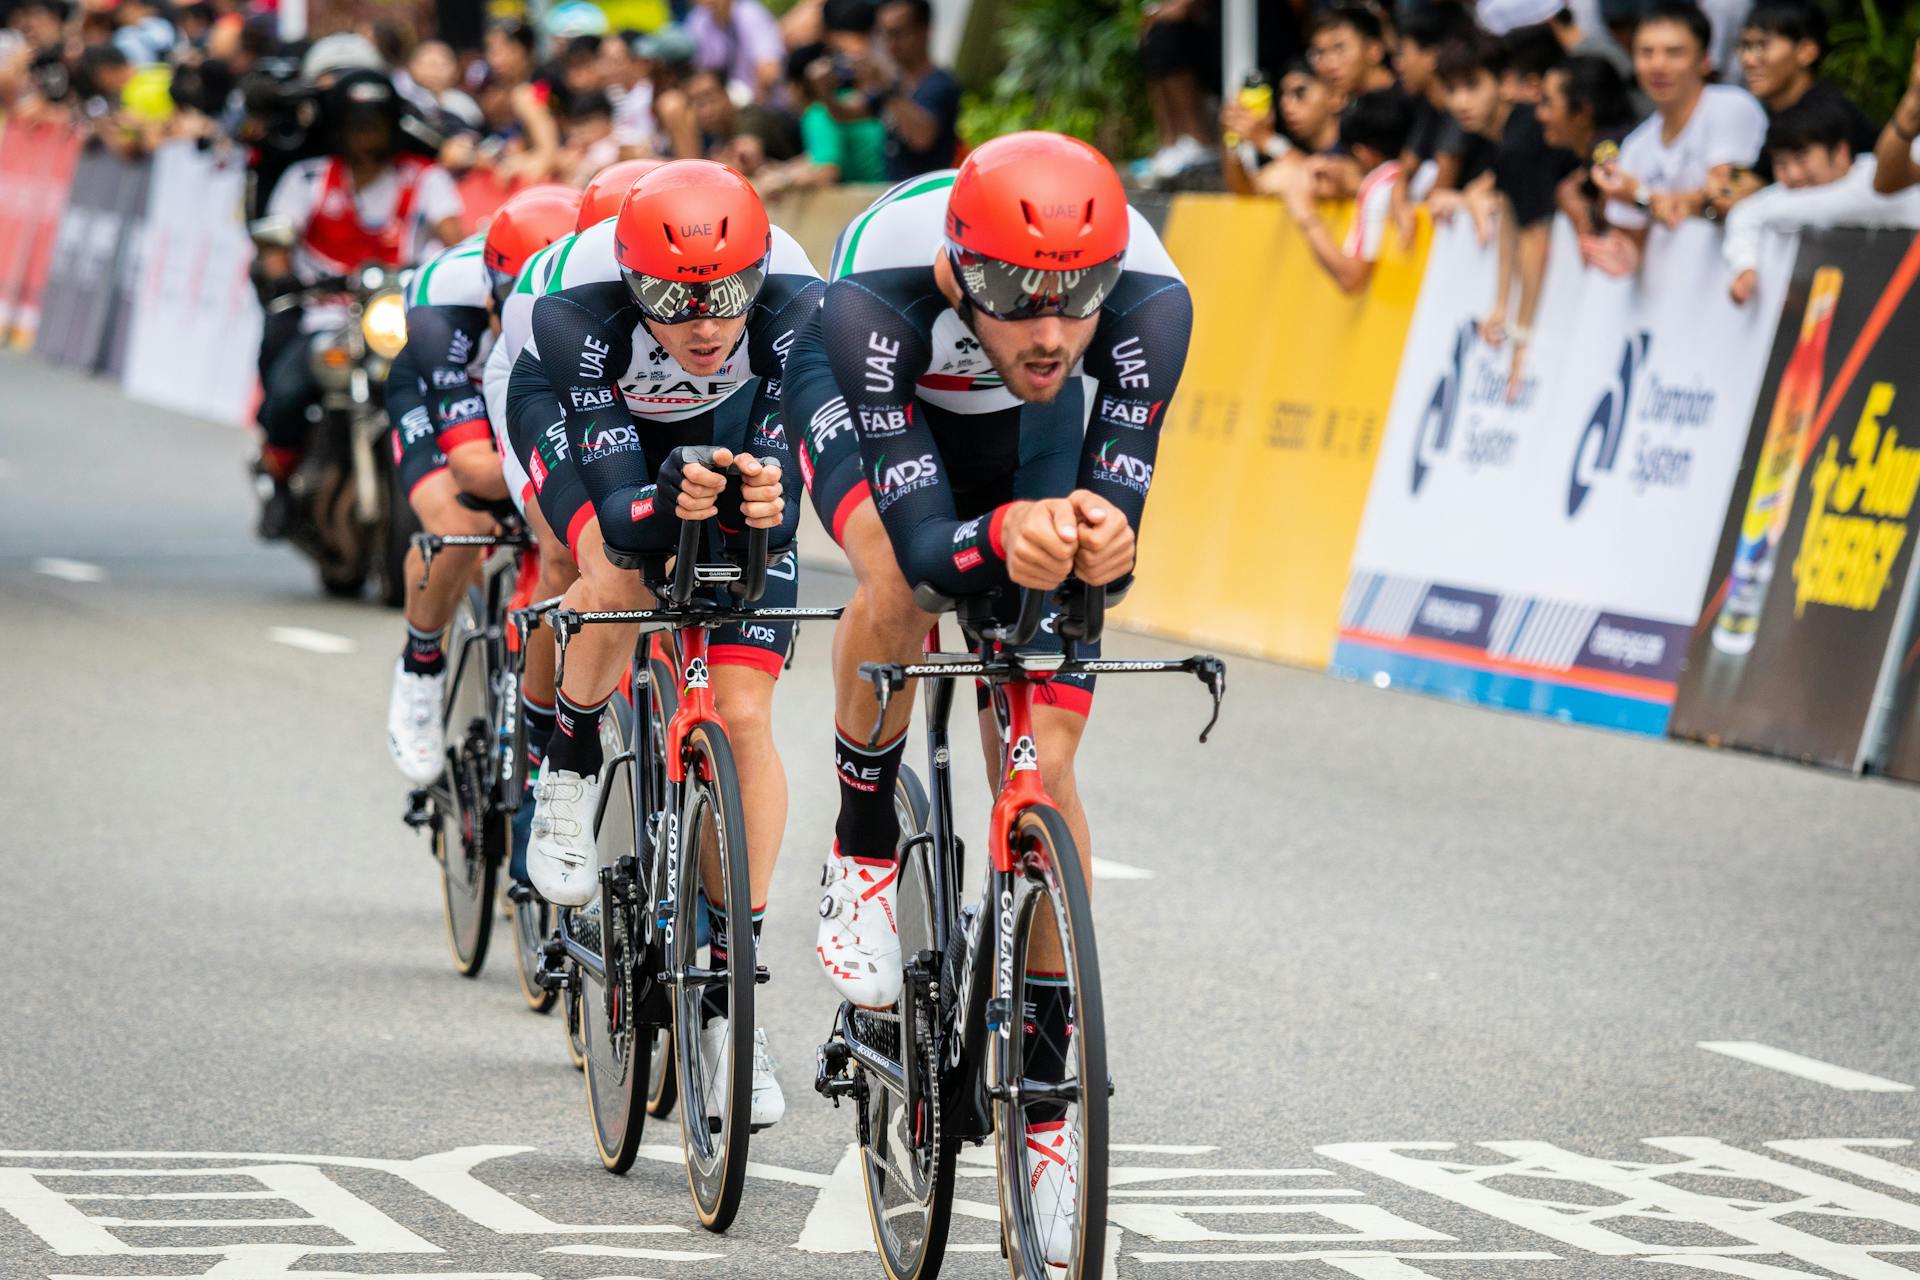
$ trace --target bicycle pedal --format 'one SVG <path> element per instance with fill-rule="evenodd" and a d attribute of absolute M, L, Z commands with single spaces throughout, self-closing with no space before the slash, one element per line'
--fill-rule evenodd
<path fill-rule="evenodd" d="M 556 933 L 547 938 L 542 945 L 541 952 L 546 960 L 558 962 L 567 955 L 564 941 Z"/>
<path fill-rule="evenodd" d="M 531 885 L 511 880 L 506 889 L 505 895 L 509 900 L 517 905 L 524 905 L 537 900 L 537 894 Z"/>
<path fill-rule="evenodd" d="M 407 811 L 403 814 L 403 820 L 407 826 L 418 831 L 432 824 L 433 818 L 430 802 L 430 793 L 426 788 L 412 790 L 409 794 Z"/>
<path fill-rule="evenodd" d="M 770 971 L 765 965 L 756 965 L 754 978 L 756 985 L 761 985 L 769 983 L 771 979 Z"/>

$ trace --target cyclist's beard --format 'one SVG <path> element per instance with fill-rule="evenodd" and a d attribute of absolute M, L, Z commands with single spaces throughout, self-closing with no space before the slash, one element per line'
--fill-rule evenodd
<path fill-rule="evenodd" d="M 975 325 L 975 332 L 990 363 L 1004 381 L 1008 390 L 1021 401 L 1031 403 L 1050 403 L 1057 398 L 1092 340 L 1094 325 L 1086 326 L 1085 340 L 1077 344 L 1067 343 L 1047 348 L 1025 342 L 1006 353 L 997 348 L 991 326 Z M 1029 367 L 1037 364 L 1058 366 L 1042 379 L 1040 371 Z"/>

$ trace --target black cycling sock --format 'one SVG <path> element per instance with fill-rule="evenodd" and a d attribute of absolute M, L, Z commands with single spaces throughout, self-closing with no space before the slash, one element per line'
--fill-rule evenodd
<path fill-rule="evenodd" d="M 533 778 L 544 758 L 549 741 L 554 734 L 556 723 L 556 706 L 538 704 L 530 697 L 523 694 L 522 707 L 527 751 L 526 772 L 529 788 L 533 783 Z"/>
<path fill-rule="evenodd" d="M 553 768 L 586 776 L 597 774 L 603 761 L 599 728 L 600 718 L 608 699 L 603 699 L 590 706 L 580 706 L 571 701 L 562 693 L 557 697 L 556 726 L 544 754 L 545 761 Z"/>
<path fill-rule="evenodd" d="M 869 751 L 863 737 L 855 737 L 836 727 L 835 760 L 840 799 L 836 833 L 838 851 L 842 856 L 894 862 L 900 837 L 894 806 L 894 791 L 907 736 L 905 729 L 890 742 Z"/>
<path fill-rule="evenodd" d="M 1025 1075 L 1030 1079 L 1057 1084 L 1068 1077 L 1073 1029 L 1071 990 L 1064 974 L 1045 974 L 1030 969 L 1025 972 L 1024 991 Z M 1067 1106 L 1061 1103 L 1036 1103 L 1025 1108 L 1029 1123 L 1047 1123 L 1065 1118 Z"/>
<path fill-rule="evenodd" d="M 403 668 L 407 673 L 417 675 L 434 675 L 442 673 L 446 668 L 441 631 L 423 631 L 406 623 L 407 641 L 402 654 Z"/>
<path fill-rule="evenodd" d="M 725 907 L 714 904 L 702 893 L 702 903 L 707 914 L 710 958 L 709 967 L 718 971 L 726 965 L 730 952 L 730 944 Z M 707 987 L 703 993 L 702 1020 L 703 1026 L 714 1018 L 726 1015 L 728 1006 L 724 985 L 717 984 Z M 751 915 L 751 929 L 755 956 L 758 954 L 765 904 L 753 908 Z"/>

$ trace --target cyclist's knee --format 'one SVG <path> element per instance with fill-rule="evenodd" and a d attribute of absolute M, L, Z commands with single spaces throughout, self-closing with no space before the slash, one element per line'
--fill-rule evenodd
<path fill-rule="evenodd" d="M 542 599 L 562 594 L 580 577 L 580 572 L 567 548 L 555 538 L 540 539 L 538 546 L 539 575 L 536 597 Z"/>
<path fill-rule="evenodd" d="M 732 741 L 742 752 L 763 750 L 771 747 L 773 739 L 772 716 L 772 681 L 751 669 L 735 667 L 714 668 L 713 680 L 717 706 Z M 757 680 L 742 678 L 747 676 L 761 676 Z"/>
<path fill-rule="evenodd" d="M 607 561 L 596 546 L 590 554 L 583 547 L 578 580 L 586 598 L 584 607 L 594 610 L 628 610 L 646 607 L 650 600 L 635 572 L 618 568 Z"/>
<path fill-rule="evenodd" d="M 454 447 L 448 455 L 448 467 L 459 489 L 480 497 L 505 496 L 505 490 L 500 457 L 489 441 L 469 441 Z"/>

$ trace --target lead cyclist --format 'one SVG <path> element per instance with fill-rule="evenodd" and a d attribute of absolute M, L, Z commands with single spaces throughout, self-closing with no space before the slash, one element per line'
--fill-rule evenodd
<path fill-rule="evenodd" d="M 1164 416 L 1185 362 L 1193 314 L 1188 290 L 1152 228 L 1128 204 L 1113 166 L 1091 146 L 1057 134 L 1027 131 L 986 142 L 954 169 L 896 185 L 841 234 L 818 322 L 803 330 L 788 359 L 784 397 L 810 495 L 823 522 L 846 551 L 859 581 L 833 641 L 839 817 L 825 870 L 816 953 L 838 992 L 856 1006 L 883 1008 L 897 1001 L 903 980 L 893 901 L 900 837 L 893 800 L 912 699 L 891 702 L 875 748 L 867 746 L 878 708 L 860 664 L 913 662 L 934 619 L 914 602 L 916 584 L 953 598 L 1013 586 L 1051 591 L 1071 575 L 1094 586 L 1128 579 Z M 1093 678 L 1069 675 L 1047 683 L 1034 715 L 1045 785 L 1068 822 L 1084 860 L 1092 847 L 1073 762 L 1091 705 Z M 1046 1248 L 1057 1265 L 1070 1261 L 1078 1154 L 1071 1132 L 1054 1116 L 1055 1142 L 1031 1144 L 1027 1160 L 1037 1206 L 1056 1205 Z M 1045 993 L 1023 1011 L 1042 1044 L 1064 1045 L 1072 1016 L 1060 977 L 1058 941 L 1035 937 L 1026 986 Z M 982 731 L 993 769 L 998 745 L 983 692 Z M 1065 1059 L 1028 1064 L 1036 1078 L 1062 1079 Z M 1060 649 L 1049 623 L 1032 648 Z"/>

